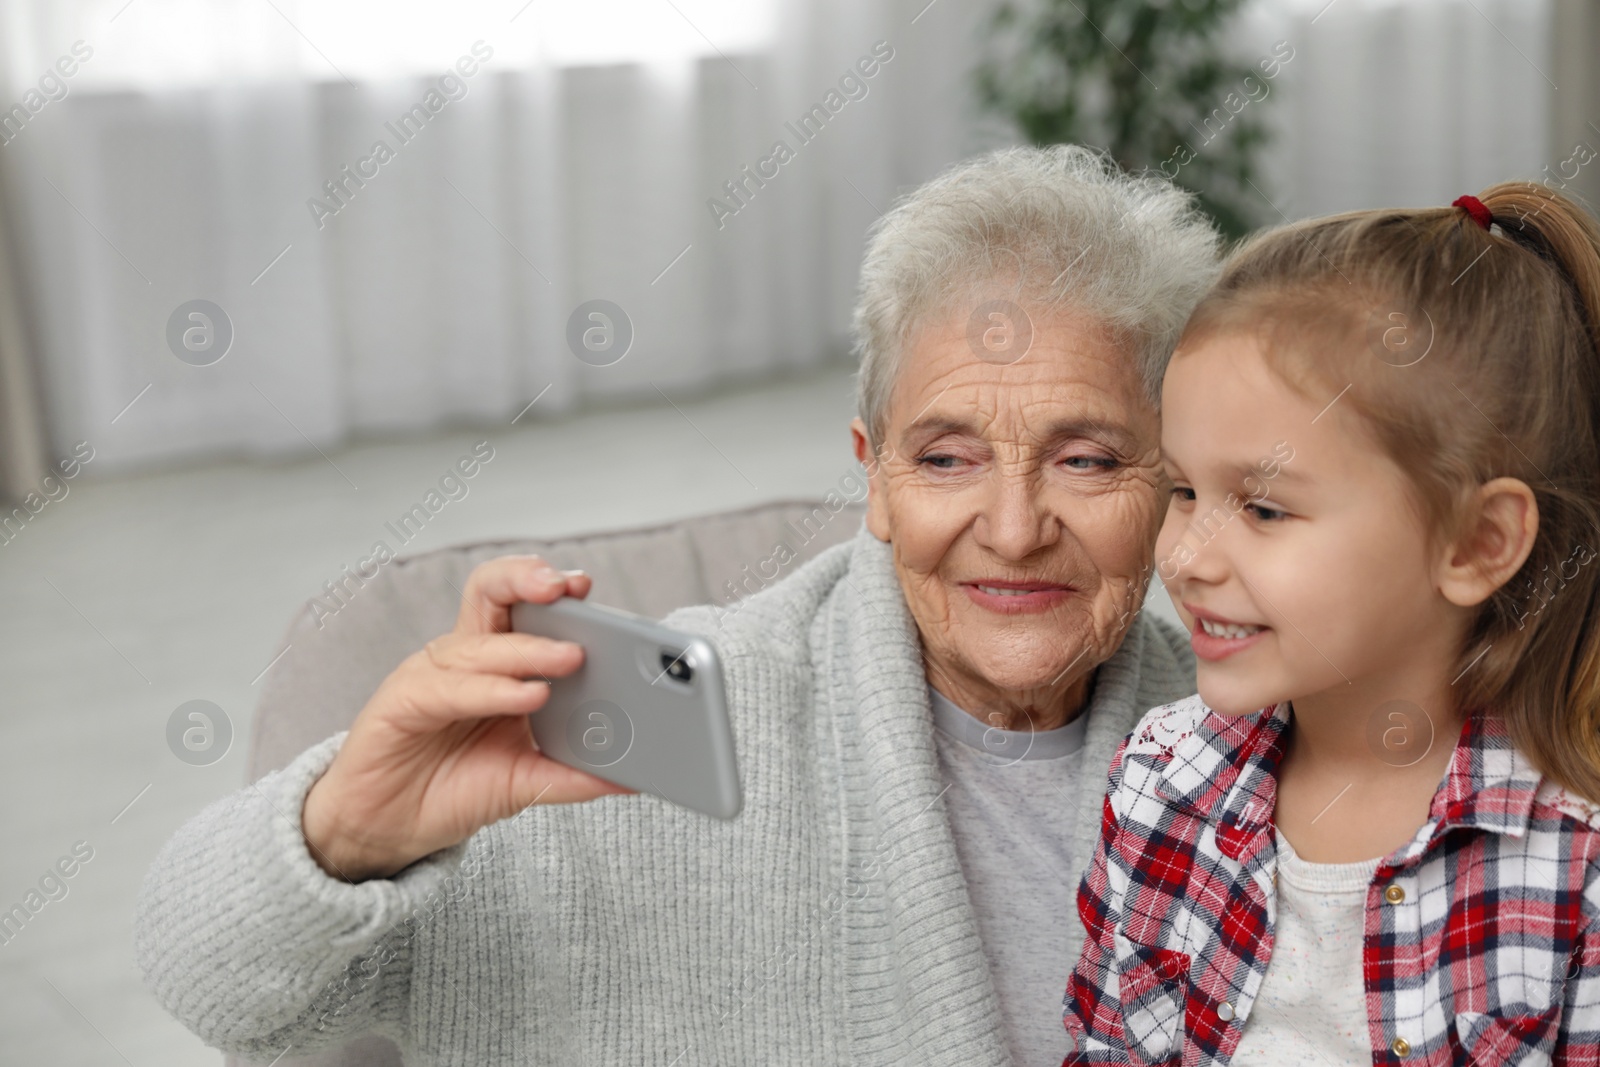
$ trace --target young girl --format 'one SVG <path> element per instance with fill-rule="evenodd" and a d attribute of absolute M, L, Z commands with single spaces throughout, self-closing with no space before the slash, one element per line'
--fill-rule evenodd
<path fill-rule="evenodd" d="M 1073 1062 L 1269 1065 L 1600 1064 L 1600 715 L 1600 590 L 1592 560 L 1600 540 L 1600 228 L 1579 206 L 1539 185 L 1506 182 L 1448 208 L 1357 212 L 1266 232 L 1240 248 L 1192 317 L 1163 382 L 1163 460 L 1173 491 L 1157 559 L 1199 659 L 1197 696 L 1149 711 L 1112 761 L 1100 845 L 1078 895 L 1088 942 L 1066 989 Z"/>

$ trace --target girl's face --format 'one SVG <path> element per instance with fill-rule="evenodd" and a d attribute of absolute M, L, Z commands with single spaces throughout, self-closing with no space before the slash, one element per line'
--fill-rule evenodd
<path fill-rule="evenodd" d="M 1175 355 L 1164 378 L 1162 437 L 1163 466 L 1174 487 L 1157 544 L 1158 572 L 1190 633 L 1198 661 L 1198 691 L 1208 707 L 1225 714 L 1241 714 L 1337 688 L 1363 702 L 1434 689 L 1426 678 L 1456 630 L 1449 603 L 1434 589 L 1423 527 L 1407 497 L 1405 475 L 1359 430 L 1358 416 L 1334 394 L 1309 402 L 1284 384 L 1268 367 L 1256 341 L 1248 335 L 1223 333 Z"/>

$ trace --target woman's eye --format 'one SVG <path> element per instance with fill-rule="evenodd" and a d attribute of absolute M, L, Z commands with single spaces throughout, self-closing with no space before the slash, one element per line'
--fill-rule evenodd
<path fill-rule="evenodd" d="M 1075 456 L 1060 461 L 1074 470 L 1113 469 L 1119 466 L 1119 461 L 1111 458 L 1088 456 Z M 928 466 L 946 471 L 964 463 L 960 457 L 930 453 L 916 458 L 915 462 L 920 466 Z"/>

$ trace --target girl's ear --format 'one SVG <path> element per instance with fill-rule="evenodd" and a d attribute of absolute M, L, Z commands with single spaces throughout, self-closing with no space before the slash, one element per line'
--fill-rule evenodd
<path fill-rule="evenodd" d="M 1452 603 L 1466 608 L 1482 603 L 1515 575 L 1533 549 L 1539 523 L 1537 503 L 1529 486 L 1517 478 L 1497 477 L 1480 486 L 1468 506 L 1473 517 L 1460 538 L 1443 550 L 1436 583 L 1441 593 Z"/>

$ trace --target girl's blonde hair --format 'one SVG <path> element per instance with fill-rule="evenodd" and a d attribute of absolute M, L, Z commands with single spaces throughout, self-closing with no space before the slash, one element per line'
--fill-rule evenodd
<path fill-rule="evenodd" d="M 1190 315 L 1178 352 L 1217 332 L 1253 332 L 1281 378 L 1318 405 L 1334 400 L 1354 410 L 1378 447 L 1408 475 L 1416 514 L 1435 548 L 1454 541 L 1475 525 L 1472 491 L 1491 478 L 1510 475 L 1527 483 L 1538 502 L 1539 528 L 1533 550 L 1517 574 L 1482 604 L 1451 672 L 1461 709 L 1502 716 L 1516 745 L 1551 779 L 1594 802 L 1600 799 L 1600 568 L 1592 565 L 1600 536 L 1600 226 L 1581 206 L 1541 184 L 1511 181 L 1491 186 L 1478 196 L 1493 218 L 1490 230 L 1458 207 L 1353 212 L 1281 227 L 1250 238 L 1228 258 L 1219 281 Z"/>

